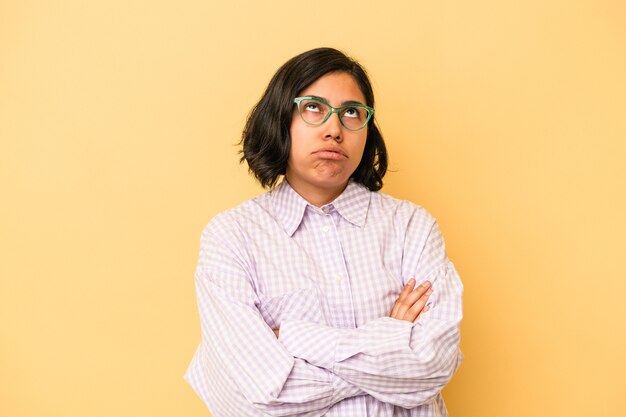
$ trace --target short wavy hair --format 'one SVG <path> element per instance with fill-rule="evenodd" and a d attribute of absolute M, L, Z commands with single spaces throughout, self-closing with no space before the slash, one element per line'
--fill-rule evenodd
<path fill-rule="evenodd" d="M 366 73 L 359 63 L 342 52 L 332 48 L 316 48 L 293 57 L 277 70 L 260 100 L 253 108 L 248 116 L 241 140 L 241 162 L 246 161 L 251 172 L 264 188 L 272 188 L 280 176 L 285 174 L 291 145 L 290 128 L 293 115 L 294 98 L 302 91 L 321 77 L 331 72 L 344 72 L 353 76 L 364 96 L 368 106 L 374 107 L 373 89 Z M 383 184 L 382 180 L 387 170 L 388 157 L 383 137 L 373 117 L 368 123 L 368 129 L 365 147 L 361 162 L 350 177 L 373 191 L 381 190 Z"/>

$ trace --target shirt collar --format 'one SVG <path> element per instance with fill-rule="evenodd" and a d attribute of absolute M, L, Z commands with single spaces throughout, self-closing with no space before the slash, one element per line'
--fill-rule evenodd
<path fill-rule="evenodd" d="M 293 189 L 286 180 L 284 180 L 270 192 L 273 209 L 277 219 L 282 225 L 288 235 L 292 236 L 301 224 L 306 207 L 311 205 Z M 344 219 L 358 227 L 364 227 L 370 200 L 370 192 L 365 186 L 350 180 L 345 190 L 333 201 L 326 206 L 333 206 Z"/>

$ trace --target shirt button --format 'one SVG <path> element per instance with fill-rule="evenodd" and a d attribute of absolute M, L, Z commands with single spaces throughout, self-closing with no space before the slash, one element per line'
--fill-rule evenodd
<path fill-rule="evenodd" d="M 323 232 L 327 232 L 331 229 L 330 228 L 329 226 L 325 226 L 322 228 Z"/>

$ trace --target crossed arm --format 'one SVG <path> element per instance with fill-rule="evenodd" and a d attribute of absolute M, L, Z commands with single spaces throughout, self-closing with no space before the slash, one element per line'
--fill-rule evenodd
<path fill-rule="evenodd" d="M 430 306 L 426 304 L 432 292 L 430 281 L 427 280 L 415 288 L 416 280 L 412 277 L 404 287 L 399 297 L 395 302 L 389 317 L 400 320 L 404 320 L 409 322 L 413 322 L 419 318 L 421 314 L 429 310 Z M 277 339 L 279 337 L 279 329 L 272 329 Z"/>

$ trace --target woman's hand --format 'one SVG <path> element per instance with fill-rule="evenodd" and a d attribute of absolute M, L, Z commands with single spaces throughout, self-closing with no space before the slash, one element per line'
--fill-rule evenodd
<path fill-rule="evenodd" d="M 405 286 L 393 307 L 390 317 L 402 320 L 413 322 L 424 312 L 428 311 L 429 307 L 426 303 L 432 291 L 430 282 L 426 281 L 414 289 L 416 283 L 415 279 L 410 279 Z"/>

